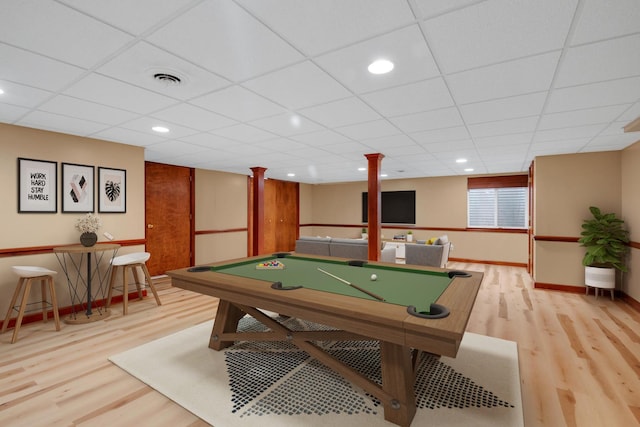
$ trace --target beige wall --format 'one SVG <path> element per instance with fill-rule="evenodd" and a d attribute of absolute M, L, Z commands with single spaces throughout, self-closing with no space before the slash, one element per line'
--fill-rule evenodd
<path fill-rule="evenodd" d="M 247 227 L 248 197 L 247 176 L 243 175 L 196 169 L 195 174 L 195 211 L 195 231 L 209 231 L 213 233 L 196 235 L 195 262 L 199 264 L 242 257 L 247 256 Z M 227 230 L 243 229 L 243 231 L 229 231 Z"/>
<path fill-rule="evenodd" d="M 80 234 L 74 227 L 76 220 L 85 214 L 71 213 L 61 213 L 59 186 L 61 175 L 61 162 L 95 166 L 96 179 L 99 166 L 127 170 L 126 214 L 99 213 L 103 226 L 98 234 L 100 241 L 107 241 L 101 233 L 108 231 L 118 240 L 145 239 L 144 218 L 144 153 L 143 148 L 4 124 L 0 124 L 0 179 L 4 184 L 1 191 L 4 203 L 0 204 L 0 248 L 6 249 L 73 244 L 78 243 Z M 17 203 L 18 197 L 17 168 L 17 157 L 58 162 L 57 176 L 58 213 L 18 213 Z M 58 271 L 56 286 L 60 306 L 70 306 L 69 290 L 58 261 L 53 254 L 42 254 L 0 258 L 0 314 L 5 314 L 17 280 L 11 271 L 11 265 L 38 265 Z M 120 253 L 144 250 L 144 246 L 132 246 L 121 249 Z"/>
<path fill-rule="evenodd" d="M 640 194 L 639 190 L 640 180 L 640 140 L 632 146 L 622 151 L 622 219 L 624 219 L 630 232 L 630 238 L 632 242 L 640 243 Z M 627 294 L 637 301 L 640 301 L 640 249 L 636 248 L 632 248 L 628 258 L 629 273 L 624 274 L 622 282 L 622 290 Z"/>
<path fill-rule="evenodd" d="M 640 203 L 637 196 L 637 186 L 640 181 L 640 149 L 637 144 L 623 151 L 537 157 L 535 163 L 535 193 L 534 236 L 579 238 L 583 220 L 590 218 L 589 206 L 596 206 L 607 212 L 614 212 L 626 221 L 627 226 L 631 231 L 631 240 L 636 242 L 640 241 Z M 534 280 L 539 283 L 561 286 L 584 286 L 584 269 L 581 263 L 585 250 L 578 243 L 555 241 L 536 241 L 534 247 L 535 266 Z M 638 282 L 640 263 L 637 249 L 631 249 L 629 260 L 630 272 L 622 278 L 623 285 L 622 289 L 636 300 L 640 300 L 640 286 Z"/>
<path fill-rule="evenodd" d="M 528 257 L 527 234 L 493 233 L 474 231 L 463 231 L 467 226 L 467 176 L 446 177 L 388 180 L 382 181 L 382 191 L 416 190 L 416 226 L 443 230 L 414 230 L 414 240 L 424 240 L 447 233 L 453 244 L 452 258 L 481 261 L 526 264 Z M 311 202 L 301 205 L 301 223 L 338 225 L 336 226 L 318 226 L 301 228 L 300 235 L 309 235 L 356 238 L 360 236 L 361 218 L 361 193 L 367 190 L 367 182 L 312 185 L 310 191 L 305 188 L 305 199 L 311 198 Z M 383 228 L 381 232 L 383 238 L 392 238 L 394 234 L 406 233 L 409 229 Z"/>

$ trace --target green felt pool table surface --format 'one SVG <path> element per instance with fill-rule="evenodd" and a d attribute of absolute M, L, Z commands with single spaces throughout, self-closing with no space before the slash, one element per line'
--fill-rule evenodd
<path fill-rule="evenodd" d="M 331 260 L 292 255 L 281 258 L 269 257 L 247 260 L 211 268 L 215 272 L 273 282 L 281 282 L 284 288 L 300 286 L 309 289 L 372 300 L 377 300 L 375 298 L 319 270 L 319 269 L 345 280 L 382 298 L 388 303 L 404 306 L 415 306 L 419 312 L 428 312 L 431 304 L 436 302 L 442 293 L 452 281 L 446 272 L 436 271 L 417 270 L 400 266 L 380 265 L 366 263 L 362 266 L 354 266 L 343 260 Z M 275 259 L 284 265 L 284 269 L 258 269 L 258 265 Z M 376 275 L 376 280 L 371 280 L 372 273 Z M 282 292 L 296 292 L 292 290 Z"/>

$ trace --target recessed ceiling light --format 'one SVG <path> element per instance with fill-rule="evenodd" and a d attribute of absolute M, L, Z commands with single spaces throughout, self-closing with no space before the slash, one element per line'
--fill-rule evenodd
<path fill-rule="evenodd" d="M 290 123 L 293 127 L 298 128 L 301 126 L 301 120 L 300 116 L 296 115 L 292 115 L 290 119 Z"/>
<path fill-rule="evenodd" d="M 168 133 L 169 131 L 169 129 L 165 127 L 161 126 L 155 126 L 151 128 L 153 129 L 152 130 L 159 133 Z"/>
<path fill-rule="evenodd" d="M 384 173 L 379 176 L 381 177 L 388 177 L 388 174 Z"/>
<path fill-rule="evenodd" d="M 358 171 L 365 171 L 368 170 L 364 167 L 360 167 L 359 166 Z"/>
<path fill-rule="evenodd" d="M 463 170 L 466 172 L 472 172 L 475 170 L 472 168 L 467 168 Z"/>
<path fill-rule="evenodd" d="M 456 163 L 466 163 L 467 161 L 467 159 L 463 158 L 458 158 L 460 159 L 456 159 Z"/>
<path fill-rule="evenodd" d="M 394 66 L 393 62 L 385 59 L 379 59 L 371 63 L 368 67 L 368 71 L 373 74 L 385 74 L 393 70 Z"/>
<path fill-rule="evenodd" d="M 0 95 L 4 94 L 4 92 L 0 87 Z"/>
<path fill-rule="evenodd" d="M 290 177 L 295 177 L 295 173 L 288 173 L 287 176 Z"/>

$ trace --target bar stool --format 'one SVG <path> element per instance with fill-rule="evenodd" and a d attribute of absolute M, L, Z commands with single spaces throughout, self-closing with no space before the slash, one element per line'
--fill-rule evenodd
<path fill-rule="evenodd" d="M 123 310 L 123 315 L 128 315 L 128 286 L 126 278 L 127 269 L 131 270 L 138 292 L 139 299 L 142 300 L 142 290 L 137 268 L 141 269 L 152 292 L 158 305 L 162 305 L 145 263 L 150 257 L 150 253 L 146 252 L 140 252 L 117 256 L 112 261 L 112 268 L 106 307 L 111 306 L 112 294 L 118 269 L 122 269 L 122 282 Z"/>
<path fill-rule="evenodd" d="M 43 322 L 47 323 L 47 310 L 48 306 L 52 307 L 56 329 L 56 332 L 60 330 L 59 314 L 53 277 L 57 272 L 45 268 L 34 266 L 13 266 L 12 269 L 15 274 L 19 276 L 19 279 L 4 321 L 1 332 L 4 333 L 8 326 L 11 316 L 13 310 L 17 308 L 16 303 L 22 290 L 22 299 L 18 309 L 18 315 L 15 325 L 11 343 L 15 343 L 23 318 L 30 292 L 32 280 L 41 280 L 41 302 Z M 46 284 L 48 283 L 51 298 L 51 302 L 46 301 Z"/>

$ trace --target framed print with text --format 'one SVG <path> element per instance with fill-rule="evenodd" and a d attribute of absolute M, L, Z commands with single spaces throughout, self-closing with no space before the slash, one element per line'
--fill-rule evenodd
<path fill-rule="evenodd" d="M 99 200 L 98 211 L 102 213 L 126 213 L 126 170 L 98 167 L 98 173 L 99 177 L 98 182 L 98 188 Z"/>
<path fill-rule="evenodd" d="M 57 213 L 57 162 L 22 158 L 18 158 L 18 213 Z"/>
<path fill-rule="evenodd" d="M 62 163 L 61 197 L 62 199 L 62 212 L 65 213 L 73 212 L 78 213 L 85 213 L 94 212 L 95 208 L 94 199 L 94 176 L 95 170 L 94 166 L 81 165 L 68 163 Z"/>

